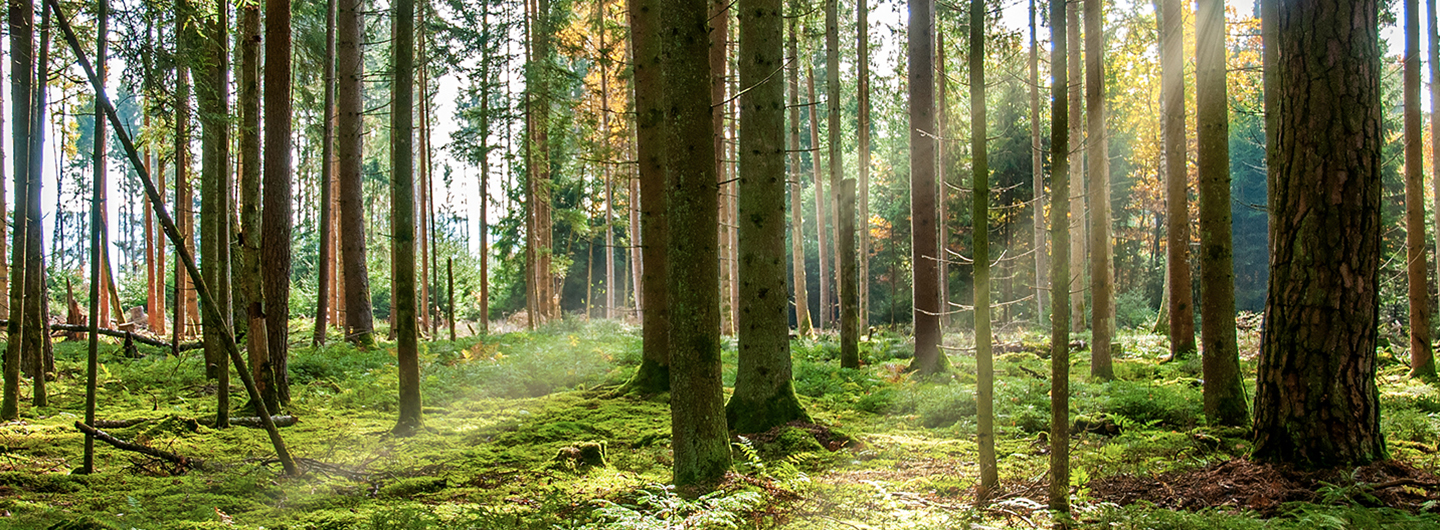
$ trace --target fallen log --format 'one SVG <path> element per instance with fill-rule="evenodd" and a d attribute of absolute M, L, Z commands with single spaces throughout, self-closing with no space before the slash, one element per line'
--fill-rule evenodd
<path fill-rule="evenodd" d="M 98 328 L 98 334 L 123 339 L 129 336 L 133 341 L 161 348 L 172 349 L 172 344 L 160 340 L 147 337 L 130 332 L 105 328 Z M 60 323 L 49 324 L 50 330 L 80 333 L 87 333 L 91 330 L 88 325 L 75 325 Z M 195 350 L 203 348 L 203 342 L 187 342 L 179 345 L 179 351 Z M 0 318 L 0 327 L 7 326 L 9 321 Z"/>
<path fill-rule="evenodd" d="M 261 418 L 257 416 L 249 417 L 235 417 L 230 419 L 230 425 L 257 428 L 264 428 L 263 422 Z M 286 427 L 295 425 L 298 421 L 297 417 L 290 415 L 278 415 L 270 417 L 275 427 Z"/>
<path fill-rule="evenodd" d="M 94 421 L 94 427 L 98 429 L 115 428 L 125 428 L 151 421 L 153 420 L 150 418 L 136 418 L 138 419 L 118 420 L 106 420 L 102 419 Z"/>
<path fill-rule="evenodd" d="M 118 449 L 139 453 L 173 463 L 185 468 L 197 468 L 202 466 L 203 462 L 165 451 L 142 445 L 126 442 L 77 420 L 75 424 L 77 429 L 94 438 L 105 442 Z"/>

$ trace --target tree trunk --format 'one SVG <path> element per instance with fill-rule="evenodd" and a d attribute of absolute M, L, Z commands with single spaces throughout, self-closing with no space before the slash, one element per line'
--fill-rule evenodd
<path fill-rule="evenodd" d="M 1069 147 L 1067 164 L 1071 185 L 1069 211 L 1074 214 L 1070 217 L 1071 229 L 1075 236 L 1070 239 L 1069 264 L 1070 283 L 1068 287 L 1075 296 L 1070 297 L 1071 316 L 1070 321 L 1073 328 L 1082 330 L 1086 327 L 1087 319 L 1085 292 L 1087 287 L 1086 272 L 1086 246 L 1088 235 L 1087 225 L 1084 136 L 1085 132 L 1084 109 L 1084 84 L 1079 0 L 1066 0 L 1076 2 L 1076 6 L 1068 9 L 1065 20 L 1069 29 L 1067 39 L 1067 74 L 1070 81 L 1068 97 L 1068 133 L 1073 142 Z"/>
<path fill-rule="evenodd" d="M 826 213 L 832 224 L 831 256 L 835 261 L 831 262 L 832 276 L 836 282 L 833 298 L 838 305 L 843 297 L 843 275 L 841 271 L 844 267 L 841 255 L 843 251 L 839 245 L 841 226 L 839 211 L 840 181 L 844 174 L 841 140 L 840 108 L 842 104 L 839 76 L 840 63 L 838 29 L 838 0 L 825 0 L 826 40 L 826 92 L 828 187 L 830 194 L 827 200 L 830 206 Z M 828 305 L 825 310 L 826 319 L 833 318 L 833 311 Z M 831 280 L 822 276 L 822 282 Z M 842 332 L 842 351 L 844 337 Z M 842 320 L 840 327 L 845 326 Z"/>
<path fill-rule="evenodd" d="M 1425 217 L 1425 198 L 1423 173 L 1423 139 L 1420 102 L 1419 0 L 1405 0 L 1405 52 L 1403 78 L 1405 149 L 1405 204 L 1410 343 L 1411 376 L 1427 380 L 1436 380 L 1436 369 L 1430 341 L 1430 319 Z"/>
<path fill-rule="evenodd" d="M 858 217 L 858 291 L 859 297 L 858 324 L 862 334 L 868 329 L 869 315 L 869 258 L 870 248 L 868 190 L 871 159 L 870 134 L 869 39 L 868 0 L 858 0 L 856 8 L 858 41 L 857 82 L 857 112 L 858 116 L 857 137 L 859 158 L 857 163 L 858 177 L 857 213 Z"/>
<path fill-rule="evenodd" d="M 808 71 L 807 86 L 809 99 L 810 149 L 816 200 L 816 214 L 818 262 L 817 282 L 820 290 L 817 325 L 820 330 L 825 330 L 830 323 L 831 307 L 830 285 L 827 264 L 827 225 L 826 220 L 825 183 L 821 177 L 819 152 L 818 113 L 818 104 L 814 83 L 814 68 Z"/>
<path fill-rule="evenodd" d="M 416 305 L 415 250 L 415 197 L 413 168 L 414 40 L 414 0 L 398 0 L 394 5 L 392 32 L 392 60 L 393 68 L 391 118 L 391 153 L 393 172 L 391 183 L 392 276 L 395 287 L 392 297 L 394 301 L 393 320 L 397 341 L 399 376 L 399 418 L 393 432 L 404 437 L 412 434 L 422 426 Z"/>
<path fill-rule="evenodd" d="M 176 85 L 174 97 L 174 125 L 175 223 L 186 252 L 194 257 L 193 200 L 189 173 L 191 168 L 190 144 L 191 94 L 189 64 L 183 59 L 190 55 L 188 39 L 178 38 L 175 43 L 175 54 L 178 59 L 175 66 Z M 174 272 L 174 320 L 172 324 L 173 344 L 179 344 L 183 338 L 191 335 L 189 323 L 193 315 L 189 301 L 192 280 L 181 263 L 176 262 Z M 189 0 L 175 0 L 175 27 L 187 27 L 190 11 Z"/>
<path fill-rule="evenodd" d="M 90 329 L 87 346 L 85 424 L 95 425 L 95 417 L 98 371 L 100 300 L 100 283 L 94 280 L 101 275 L 101 249 L 106 248 L 108 228 L 101 225 L 106 174 L 103 168 L 105 158 L 104 109 L 97 99 L 95 105 L 95 138 L 93 150 L 95 170 L 92 179 L 89 240 L 90 246 L 90 284 L 88 322 Z M 102 80 L 106 79 L 109 7 L 109 0 L 99 0 L 97 4 L 96 75 Z M 94 437 L 86 435 L 83 458 L 79 473 L 89 474 L 94 472 Z"/>
<path fill-rule="evenodd" d="M 1071 247 L 1069 208 L 1072 202 L 1064 199 L 1071 196 L 1069 158 L 1070 146 L 1069 69 L 1067 63 L 1070 28 L 1076 26 L 1067 13 L 1067 2 L 1051 1 L 1050 5 L 1051 37 L 1051 143 L 1052 197 L 1059 198 L 1052 201 L 1050 216 L 1051 241 L 1054 254 L 1051 261 L 1051 279 L 1070 278 L 1070 257 Z M 1069 449 L 1069 353 L 1070 313 L 1064 309 L 1070 306 L 1070 289 L 1058 279 L 1052 287 L 1050 354 L 1051 362 L 1050 410 L 1051 414 L 1049 444 L 1050 449 L 1049 498 L 1048 509 L 1068 515 L 1070 474 Z"/>
<path fill-rule="evenodd" d="M 810 421 L 793 390 L 785 282 L 785 217 L 784 80 L 771 74 L 784 66 L 782 0 L 743 0 L 738 4 L 740 45 L 738 71 L 741 86 L 752 87 L 740 95 L 739 166 L 739 246 L 740 286 L 738 332 L 738 363 L 734 394 L 725 409 L 726 423 L 738 433 L 759 433 L 795 420 Z"/>
<path fill-rule="evenodd" d="M 841 348 L 840 363 L 842 368 L 860 369 L 860 357 L 858 343 L 860 337 L 858 264 L 855 253 L 855 239 L 856 223 L 855 214 L 856 192 L 856 181 L 852 178 L 840 180 L 840 194 L 835 197 L 839 204 L 838 229 L 839 233 L 838 256 L 841 272 L 839 286 L 841 317 L 840 336 Z"/>
<path fill-rule="evenodd" d="M 246 304 L 247 328 L 247 349 L 250 371 L 268 410 L 278 410 L 278 398 L 275 390 L 268 348 L 268 335 L 265 323 L 260 261 L 262 216 L 261 201 L 260 80 L 260 5 L 248 2 L 240 11 L 239 107 L 240 123 L 239 129 L 241 221 L 240 271 L 237 275 L 239 291 Z"/>
<path fill-rule="evenodd" d="M 933 0 L 911 0 L 908 26 L 908 74 L 910 163 L 911 171 L 911 220 L 913 279 L 913 312 L 916 346 L 910 369 L 926 374 L 949 371 L 949 360 L 939 349 L 941 338 L 939 322 L 940 306 L 938 261 L 941 257 L 936 228 L 936 168 L 934 76 L 933 62 L 934 12 Z"/>
<path fill-rule="evenodd" d="M 710 12 L 709 19 L 713 25 L 710 35 L 708 58 L 710 66 L 710 93 L 713 134 L 715 173 L 717 182 L 727 182 L 725 152 L 725 124 L 727 60 L 726 48 L 728 39 L 729 0 L 708 0 Z M 721 261 L 720 286 L 721 334 L 726 335 L 735 335 L 735 324 L 732 320 L 730 310 L 736 301 L 730 298 L 730 277 L 727 264 L 723 260 L 729 256 L 730 246 L 726 224 L 728 201 L 722 198 L 718 203 L 718 217 L 719 257 Z M 726 187 L 722 183 L 719 188 L 722 195 Z"/>
<path fill-rule="evenodd" d="M 45 295 L 45 273 L 42 236 L 43 216 L 41 201 L 43 176 L 45 115 L 47 107 L 50 9 L 47 3 L 42 10 L 41 33 L 35 70 L 32 118 L 29 140 L 29 178 L 27 242 L 25 288 L 25 317 L 24 350 L 22 356 L 22 370 L 27 367 L 32 380 L 32 403 L 35 408 L 49 405 L 46 389 L 46 354 L 49 349 L 50 338 L 47 332 L 47 299 Z"/>
<path fill-rule="evenodd" d="M 1430 70 L 1431 132 L 1431 147 L 1432 157 L 1440 151 L 1440 17 L 1437 17 L 1437 4 L 1440 0 L 1428 0 L 1427 5 L 1427 27 L 1429 31 L 1430 52 L 1429 61 Z M 1440 208 L 1436 208 L 1434 212 L 1437 274 L 1437 284 L 1440 284 Z M 1440 164 L 1434 164 L 1431 185 L 1436 197 L 1435 204 L 1440 204 Z"/>
<path fill-rule="evenodd" d="M 12 0 L 8 6 L 11 64 L 10 76 L 12 113 L 12 143 L 15 198 L 13 220 L 27 218 L 29 200 L 30 136 L 34 106 L 31 94 L 34 79 L 33 4 L 32 0 Z M 24 338 L 25 267 L 29 224 L 15 221 L 12 235 L 7 343 L 3 365 L 4 379 L 3 399 L 0 403 L 0 419 L 11 421 L 18 419 L 20 368 Z"/>
<path fill-rule="evenodd" d="M 491 89 L 491 83 L 483 83 L 481 87 L 481 151 L 479 242 L 480 264 L 480 297 L 479 301 L 481 333 L 489 334 L 489 242 L 488 237 L 489 229 L 488 220 L 490 165 L 489 161 L 490 113 L 489 97 Z M 482 10 L 482 37 L 487 44 L 491 38 L 489 15 L 490 9 L 486 8 Z M 491 56 L 488 48 L 481 54 L 482 70 L 487 79 L 492 75 Z"/>
<path fill-rule="evenodd" d="M 340 236 L 340 268 L 344 279 L 343 291 L 346 340 L 362 346 L 374 345 L 374 326 L 366 254 L 367 248 L 364 191 L 362 183 L 363 141 L 363 56 L 361 49 L 363 26 L 362 4 L 360 0 L 337 0 L 336 25 L 336 96 L 337 112 L 336 139 L 339 230 Z"/>
<path fill-rule="evenodd" d="M 1111 347 L 1115 324 L 1114 313 L 1114 284 L 1111 233 L 1111 215 L 1108 153 L 1108 134 L 1106 128 L 1104 55 L 1103 0 L 1085 0 L 1086 88 L 1088 166 L 1089 239 L 1092 309 L 1091 377 L 1100 380 L 1113 379 Z"/>
<path fill-rule="evenodd" d="M 1035 287 L 1034 292 L 1036 311 L 1035 322 L 1040 323 L 1045 311 L 1045 295 L 1050 288 L 1048 275 L 1048 251 L 1046 240 L 1044 215 L 1046 198 L 1045 193 L 1039 111 L 1038 39 L 1036 23 L 1036 0 L 1029 0 L 1028 13 L 1030 44 L 1028 52 L 1029 82 L 1029 115 L 1031 138 L 1033 210 L 1032 214 L 1034 238 Z"/>
<path fill-rule="evenodd" d="M 986 35 L 985 0 L 971 0 L 969 8 L 969 72 L 972 172 L 972 196 L 974 308 L 974 324 L 977 370 L 976 396 L 977 406 L 977 443 L 979 451 L 980 480 L 976 491 L 977 505 L 987 502 L 998 486 L 998 475 L 995 449 L 994 406 L 994 370 L 992 354 L 989 237 L 989 174 L 987 144 L 987 123 L 985 79 Z"/>
<path fill-rule="evenodd" d="M 265 0 L 265 15 L 264 138 L 263 197 L 262 243 L 262 278 L 265 303 L 264 307 L 268 345 L 276 394 L 281 404 L 288 404 L 290 400 L 287 362 L 292 233 L 291 136 L 291 0 Z"/>
<path fill-rule="evenodd" d="M 206 57 L 206 67 L 197 79 L 197 97 L 202 128 L 202 231 L 202 260 L 205 282 L 213 291 L 220 310 L 217 315 L 204 314 L 204 337 L 207 371 L 217 379 L 217 417 L 215 427 L 220 430 L 229 426 L 229 372 L 227 354 L 219 334 L 220 328 L 232 325 L 228 320 L 232 313 L 229 244 L 231 211 L 231 184 L 229 154 L 228 5 L 221 0 L 216 13 L 206 15 L 202 20 L 206 37 L 197 43 Z"/>
<path fill-rule="evenodd" d="M 788 92 L 789 104 L 789 157 L 792 272 L 797 333 L 801 336 L 810 336 L 814 332 L 809 309 L 804 247 L 805 235 L 803 227 L 803 169 L 801 164 L 799 96 L 801 89 L 799 82 L 798 35 L 798 16 L 792 16 L 788 18 L 790 36 L 787 42 L 789 88 Z"/>
<path fill-rule="evenodd" d="M 950 234 L 948 204 L 948 154 L 947 141 L 949 134 L 947 57 L 945 51 L 944 33 L 937 33 L 936 38 L 936 98 L 935 111 L 938 127 L 935 134 L 936 158 L 936 191 L 937 227 L 939 244 L 936 255 L 939 281 L 939 313 L 938 318 L 941 329 L 941 342 L 943 345 L 943 330 L 951 326 L 952 295 L 949 289 L 950 285 L 948 245 Z"/>
<path fill-rule="evenodd" d="M 332 210 L 333 172 L 334 166 L 332 162 L 334 141 L 335 43 L 335 0 L 326 0 L 326 34 L 323 78 L 324 88 L 322 119 L 320 192 L 318 221 L 320 225 L 320 241 L 316 303 L 316 313 L 312 344 L 317 347 L 324 344 L 330 308 L 330 302 L 333 280 L 333 214 Z"/>
<path fill-rule="evenodd" d="M 1267 93 L 1275 90 L 1272 143 L 1267 151 L 1270 187 L 1271 241 L 1270 280 L 1257 378 L 1255 459 L 1319 467 L 1359 465 L 1385 457 L 1375 382 L 1380 251 L 1381 129 L 1380 68 L 1377 1 L 1357 0 L 1335 10 L 1306 3 L 1280 3 L 1273 33 L 1277 47 Z M 1312 53 L 1317 49 L 1337 50 L 1323 56 Z"/>
<path fill-rule="evenodd" d="M 1189 253 L 1190 237 L 1190 225 L 1188 203 L 1188 183 L 1184 69 L 1184 26 L 1181 0 L 1160 0 L 1162 7 L 1161 23 L 1163 124 L 1166 197 L 1167 271 L 1165 286 L 1172 359 L 1183 359 L 1196 352 L 1191 274 Z"/>
<path fill-rule="evenodd" d="M 707 9 L 704 3 L 681 0 L 662 0 L 660 4 L 659 26 L 667 29 L 662 35 L 662 67 L 666 132 L 665 163 L 669 233 L 667 251 L 670 267 L 667 277 L 670 308 L 672 441 L 674 452 L 674 484 L 683 495 L 692 496 L 717 484 L 730 467 L 730 452 L 722 392 L 718 302 L 717 190 L 714 164 L 694 164 L 694 160 L 714 160 L 713 116 L 710 112 Z"/>
<path fill-rule="evenodd" d="M 1197 98 L 1199 194 L 1200 198 L 1202 331 L 1205 416 L 1214 424 L 1238 426 L 1249 422 L 1238 358 L 1235 317 L 1229 157 L 1228 98 L 1226 89 L 1225 20 L 1223 0 L 1200 0 L 1197 22 Z"/>

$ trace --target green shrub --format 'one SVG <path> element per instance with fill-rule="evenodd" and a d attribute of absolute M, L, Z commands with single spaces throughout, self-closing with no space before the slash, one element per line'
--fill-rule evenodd
<path fill-rule="evenodd" d="M 927 386 L 920 394 L 916 408 L 923 426 L 930 428 L 943 427 L 951 425 L 963 418 L 976 416 L 976 405 L 974 392 L 957 384 Z"/>
<path fill-rule="evenodd" d="M 1155 422 L 1176 428 L 1188 429 L 1195 426 L 1202 414 L 1202 401 L 1199 388 L 1191 388 L 1182 384 L 1157 385 L 1128 381 L 1114 381 L 1107 384 L 1108 388 L 1104 393 L 1102 404 L 1105 412 L 1125 417 L 1140 424 Z"/>

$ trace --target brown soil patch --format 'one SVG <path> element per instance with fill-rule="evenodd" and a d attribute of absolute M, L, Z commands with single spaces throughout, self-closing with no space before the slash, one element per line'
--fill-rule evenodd
<path fill-rule="evenodd" d="M 832 452 L 844 448 L 860 449 L 864 447 L 860 441 L 840 432 L 834 431 L 829 427 L 818 424 L 795 420 L 781 426 L 777 426 L 763 433 L 749 435 L 752 440 L 762 443 L 771 443 L 778 439 L 786 428 L 796 428 L 809 432 L 823 447 Z"/>
<path fill-rule="evenodd" d="M 1246 459 L 1235 459 L 1196 470 L 1173 472 L 1152 476 L 1116 475 L 1092 481 L 1090 487 L 1096 499 L 1125 505 L 1144 500 L 1165 508 L 1195 510 L 1211 507 L 1230 506 L 1254 510 L 1266 517 L 1276 515 L 1281 505 L 1288 502 L 1320 502 L 1342 500 L 1372 507 L 1389 507 L 1413 512 L 1420 511 L 1425 501 L 1440 500 L 1440 476 L 1399 461 L 1382 461 L 1355 469 L 1303 471 L 1286 466 L 1252 462 Z M 1319 490 L 1330 487 L 1345 494 L 1344 499 L 1326 499 Z"/>

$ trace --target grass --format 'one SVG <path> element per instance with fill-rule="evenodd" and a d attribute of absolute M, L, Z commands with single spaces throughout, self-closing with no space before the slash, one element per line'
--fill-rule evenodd
<path fill-rule="evenodd" d="M 209 467 L 177 474 L 164 465 L 99 444 L 96 475 L 73 475 L 84 440 L 72 426 L 83 408 L 83 343 L 56 342 L 58 380 L 52 384 L 51 408 L 22 408 L 23 420 L 0 426 L 0 528 L 202 528 L 383 529 L 462 528 L 909 528 L 1002 527 L 1050 524 L 1040 490 L 1017 493 L 996 509 L 977 510 L 968 499 L 977 477 L 973 359 L 962 350 L 952 354 L 956 374 L 920 381 L 904 372 L 910 350 L 902 336 L 879 331 L 863 344 L 864 366 L 856 370 L 839 368 L 834 336 L 793 342 L 795 389 L 816 421 L 853 436 L 864 445 L 832 453 L 791 430 L 769 444 L 741 438 L 734 446 L 735 473 L 721 490 L 702 499 L 684 500 L 669 489 L 669 410 L 662 395 L 651 399 L 610 398 L 607 391 L 626 380 L 640 360 L 638 330 L 618 323 L 565 321 L 538 330 L 423 343 L 421 355 L 426 427 L 414 438 L 391 437 L 396 405 L 393 344 L 362 350 L 343 344 L 291 350 L 292 412 L 302 421 L 282 432 L 308 472 L 299 478 L 281 476 L 264 432 L 247 428 L 212 429 L 216 388 L 205 380 L 198 350 L 176 359 L 142 347 L 141 359 L 120 357 L 114 344 L 102 346 L 98 416 L 107 419 L 151 419 L 111 433 L 205 461 Z M 1158 362 L 1167 347 L 1162 337 L 1128 332 L 1114 382 L 1089 382 L 1087 351 L 1072 353 L 1072 417 L 1115 426 L 1118 435 L 1077 434 L 1073 451 L 1077 526 L 1089 528 L 1420 528 L 1440 525 L 1436 517 L 1365 508 L 1338 495 L 1328 504 L 1294 505 L 1272 520 L 1229 508 L 1183 513 L 1144 505 L 1114 506 L 1090 498 L 1086 482 L 1110 474 L 1184 470 L 1247 454 L 1245 433 L 1207 426 L 1201 407 L 1196 364 Z M 996 419 L 1001 480 L 1014 487 L 1044 476 L 1049 462 L 1038 437 L 1049 425 L 1049 360 L 1032 350 L 997 354 Z M 1380 369 L 1384 429 L 1395 455 L 1427 470 L 1437 468 L 1435 440 L 1440 431 L 1440 392 L 1404 377 L 1403 366 L 1387 364 Z M 584 443 L 601 444 L 609 466 L 589 467 L 555 460 L 563 449 Z M 726 390 L 734 382 L 734 341 L 724 353 Z M 1004 342 L 1044 346 L 1044 336 L 1019 333 Z M 1245 361 L 1248 390 L 1253 392 L 1253 363 Z M 238 382 L 233 387 L 238 415 L 244 400 Z"/>

